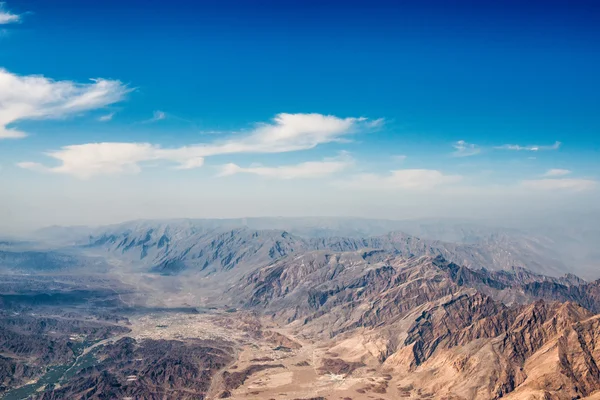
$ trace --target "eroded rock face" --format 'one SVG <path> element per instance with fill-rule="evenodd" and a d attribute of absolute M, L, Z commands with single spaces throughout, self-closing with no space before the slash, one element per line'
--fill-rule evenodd
<path fill-rule="evenodd" d="M 347 362 L 341 359 L 337 358 L 324 358 L 318 370 L 319 374 L 325 374 L 346 375 L 352 373 L 356 369 L 364 366 L 364 364 L 359 362 Z"/>
<path fill-rule="evenodd" d="M 302 347 L 299 343 L 280 333 L 274 331 L 266 330 L 267 331 L 261 332 L 260 336 L 265 340 L 270 343 L 275 347 L 281 347 L 291 349 L 298 349 Z"/>
<path fill-rule="evenodd" d="M 103 347 L 96 353 L 96 357 L 102 361 L 97 365 L 80 371 L 59 388 L 45 392 L 37 398 L 47 400 L 51 399 L 82 398 L 96 399 L 105 398 L 126 398 L 161 399 L 166 398 L 189 399 L 203 399 L 210 386 L 214 374 L 232 360 L 232 349 L 225 343 L 195 340 L 178 341 L 174 340 L 146 340 L 139 342 L 131 338 L 125 338 Z"/>
<path fill-rule="evenodd" d="M 419 377 L 437 370 L 440 377 L 432 380 L 438 386 L 448 386 L 446 394 L 454 394 L 470 398 L 497 398 L 509 396 L 516 398 L 528 398 L 529 394 L 536 393 L 543 398 L 568 399 L 585 397 L 600 389 L 600 379 L 597 363 L 600 359 L 600 347 L 597 342 L 599 317 L 574 303 L 565 303 L 538 301 L 530 305 L 508 308 L 484 296 L 476 294 L 434 307 L 417 318 L 408 330 L 408 337 L 385 362 L 398 373 L 413 377 L 415 382 L 419 382 Z M 472 382 L 479 382 L 470 389 L 466 390 Z"/>
<path fill-rule="evenodd" d="M 486 296 L 477 293 L 473 295 L 465 294 L 445 302 L 439 306 L 423 312 L 421 316 L 417 318 L 409 330 L 404 345 L 408 346 L 413 344 L 414 361 L 413 365 L 418 366 L 431 357 L 439 345 L 452 346 L 459 346 L 475 339 L 495 337 L 506 331 L 510 315 L 506 312 L 506 308 L 500 303 L 495 302 Z M 466 328 L 471 328 L 468 333 L 464 335 Z"/>
<path fill-rule="evenodd" d="M 74 359 L 76 355 L 77 340 L 73 340 L 73 336 L 84 338 L 89 341 L 100 340 L 116 334 L 121 334 L 129 331 L 128 327 L 116 325 L 109 321 L 75 313 L 63 313 L 59 315 L 41 315 L 15 308 L 15 311 L 4 308 L 0 312 L 0 380 L 0 393 L 21 385 L 44 374 L 47 366 L 66 364 Z"/>
<path fill-rule="evenodd" d="M 551 278 L 515 268 L 511 271 L 470 270 L 436 257 L 403 258 L 362 253 L 337 253 L 317 252 L 275 263 L 248 276 L 236 289 L 243 292 L 247 307 L 260 309 L 303 333 L 332 338 L 338 354 L 352 354 L 352 360 L 340 358 L 328 360 L 333 365 L 355 365 L 357 359 L 375 359 L 411 384 L 436 398 L 494 399 L 502 397 L 564 399 L 581 398 L 600 390 L 600 344 L 598 340 L 600 317 L 595 317 L 597 283 L 587 284 L 573 277 Z"/>
<path fill-rule="evenodd" d="M 284 368 L 284 366 L 280 364 L 272 365 L 274 364 L 255 364 L 248 367 L 241 371 L 232 371 L 234 372 L 226 371 L 223 374 L 223 385 L 225 389 L 225 392 L 229 392 L 232 390 L 237 388 L 243 384 L 249 377 L 255 373 L 265 370 L 276 368 Z"/>

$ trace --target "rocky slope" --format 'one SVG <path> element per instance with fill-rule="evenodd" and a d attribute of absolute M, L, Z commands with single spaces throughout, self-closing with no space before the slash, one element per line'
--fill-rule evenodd
<path fill-rule="evenodd" d="M 262 310 L 276 320 L 293 328 L 298 334 L 331 339 L 331 352 L 339 355 L 340 362 L 372 364 L 375 360 L 403 384 L 401 391 L 408 397 L 491 399 L 503 397 L 551 399 L 569 399 L 588 396 L 600 390 L 598 326 L 600 319 L 592 311 L 598 307 L 596 300 L 597 285 L 584 283 L 572 276 L 550 278 L 519 269 L 498 272 L 471 270 L 446 261 L 440 257 L 413 257 L 408 260 L 385 252 L 365 252 L 343 253 L 313 252 L 288 260 L 283 260 L 249 275 L 233 289 L 249 308 Z M 562 291 L 578 298 L 579 304 L 552 300 L 565 295 Z M 531 289 L 545 286 L 562 289 L 545 291 Z"/>
<path fill-rule="evenodd" d="M 127 328 L 113 323 L 102 318 L 93 318 L 89 315 L 70 313 L 43 315 L 45 314 L 8 310 L 4 307 L 0 312 L 0 394 L 12 388 L 22 385 L 31 379 L 37 378 L 44 374 L 49 366 L 66 364 L 76 357 L 78 343 L 82 340 L 90 341 L 101 340 L 113 335 L 128 332 Z"/>
<path fill-rule="evenodd" d="M 552 242 L 508 230 L 486 231 L 467 226 L 440 232 L 422 224 L 412 228 L 428 239 L 393 231 L 386 222 L 344 236 L 350 225 L 296 226 L 293 233 L 285 230 L 286 221 L 229 221 L 230 225 L 217 220 L 168 222 L 144 221 L 97 229 L 67 252 L 52 253 L 46 269 L 31 269 L 46 274 L 45 278 L 20 274 L 40 256 L 12 262 L 4 283 L 0 284 L 0 305 L 6 308 L 0 330 L 0 372 L 5 388 L 12 388 L 41 375 L 43 367 L 71 362 L 75 352 L 61 331 L 98 339 L 110 335 L 117 337 L 89 350 L 95 361 L 86 367 L 81 364 L 36 395 L 40 398 L 129 398 L 336 399 L 527 399 L 568 399 L 600 396 L 600 281 L 587 282 L 574 275 L 558 273 Z M 102 282 L 103 273 L 84 279 L 52 265 L 55 254 L 74 254 L 82 250 L 110 261 L 110 275 L 128 285 Z M 131 324 L 131 333 L 100 330 L 113 322 L 76 318 L 76 312 L 93 313 L 104 306 L 106 312 L 146 314 Z M 72 307 L 74 315 L 31 316 L 46 308 L 45 302 Z M 158 305 L 191 309 L 195 314 L 171 316 L 176 311 L 156 312 Z M 453 242 L 437 240 L 430 235 L 440 235 Z M 72 239 L 81 238 L 82 227 Z M 36 356 L 40 363 L 27 364 Z M 2 251 L 15 251 L 7 244 Z"/>
<path fill-rule="evenodd" d="M 598 287 L 597 283 L 588 284 L 572 275 L 555 278 L 533 273 L 521 268 L 500 271 L 474 270 L 447 261 L 442 257 L 413 257 L 409 259 L 384 251 L 333 252 L 323 251 L 307 252 L 294 258 L 284 259 L 251 273 L 229 292 L 246 302 L 246 307 L 264 306 L 267 312 L 274 314 L 285 314 L 287 319 L 314 318 L 311 314 L 329 314 L 332 309 L 354 303 L 377 302 L 377 314 L 388 324 L 391 318 L 380 313 L 389 302 L 396 311 L 417 307 L 423 302 L 450 295 L 476 291 L 508 305 L 528 303 L 536 299 L 579 301 L 594 312 L 599 306 L 596 294 Z M 413 301 L 405 305 L 397 302 Z M 348 322 L 348 314 L 342 318 Z M 359 319 L 364 322 L 365 315 Z"/>
<path fill-rule="evenodd" d="M 102 399 L 130 398 L 149 399 L 204 399 L 215 373 L 232 361 L 232 349 L 224 342 L 189 340 L 147 340 L 139 342 L 131 338 L 125 338 L 103 347 L 95 353 L 95 357 L 101 360 L 98 364 L 80 371 L 60 387 L 49 390 L 34 398 L 47 400 L 71 398 Z"/>

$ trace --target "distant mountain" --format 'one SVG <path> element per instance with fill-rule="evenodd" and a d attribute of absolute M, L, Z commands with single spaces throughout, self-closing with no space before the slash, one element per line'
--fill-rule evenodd
<path fill-rule="evenodd" d="M 302 240 L 344 238 L 355 240 L 363 240 L 383 236 L 392 232 L 402 232 L 408 236 L 414 236 L 428 243 L 432 241 L 448 251 L 440 253 L 447 258 L 464 265 L 475 267 L 484 266 L 494 269 L 521 266 L 540 273 L 559 276 L 567 271 L 588 279 L 600 279 L 600 256 L 596 245 L 600 237 L 600 227 L 588 221 L 574 220 L 575 226 L 567 224 L 559 226 L 539 222 L 518 228 L 497 226 L 493 224 L 453 219 L 384 220 L 334 217 L 278 218 L 206 219 L 141 220 L 100 227 L 61 227 L 57 226 L 41 229 L 28 237 L 52 248 L 86 244 L 90 244 L 89 238 L 128 236 L 140 243 L 148 232 L 161 232 L 177 241 L 184 240 L 191 247 L 189 239 L 233 231 L 264 231 L 285 232 Z M 458 254 L 456 258 L 450 255 L 454 250 L 471 254 Z M 139 261 L 139 257 L 133 257 L 128 261 Z M 120 257 L 124 254 L 119 250 Z"/>
<path fill-rule="evenodd" d="M 405 256 L 418 255 L 442 256 L 458 264 L 473 268 L 506 269 L 519 266 L 541 273 L 558 276 L 568 271 L 542 243 L 535 239 L 512 239 L 504 234 L 474 243 L 454 243 L 415 237 L 401 232 L 392 232 L 376 236 L 359 237 L 355 236 L 327 236 L 307 237 L 280 230 L 258 230 L 247 227 L 231 229 L 213 225 L 217 222 L 184 220 L 173 222 L 140 221 L 96 229 L 88 236 L 76 241 L 90 250 L 100 250 L 105 254 L 144 266 L 152 271 L 167 274 L 176 274 L 184 271 L 200 273 L 204 275 L 229 271 L 236 275 L 246 273 L 250 269 L 265 265 L 286 256 L 315 250 L 354 251 L 362 249 L 379 249 L 394 252 Z"/>
<path fill-rule="evenodd" d="M 246 268 L 265 265 L 289 254 L 306 250 L 306 244 L 303 239 L 280 231 L 256 231 L 245 228 L 230 230 L 217 229 L 209 231 L 192 229 L 185 227 L 165 226 L 139 230 L 111 231 L 89 238 L 89 243 L 84 246 L 88 249 L 99 249 L 113 256 L 146 266 L 150 271 L 166 274 L 175 274 L 185 271 L 207 275 L 230 272 L 237 274 L 246 272 Z"/>

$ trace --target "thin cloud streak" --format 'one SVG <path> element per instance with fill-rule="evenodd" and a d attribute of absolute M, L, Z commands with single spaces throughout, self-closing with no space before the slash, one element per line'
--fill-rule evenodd
<path fill-rule="evenodd" d="M 311 161 L 293 165 L 288 165 L 273 167 L 257 166 L 253 166 L 245 168 L 232 163 L 227 164 L 222 166 L 219 176 L 223 177 L 243 173 L 248 174 L 252 174 L 268 178 L 285 180 L 298 179 L 310 179 L 321 178 L 335 174 L 344 171 L 353 164 L 353 160 L 349 156 L 342 155 L 342 156 L 321 161 Z"/>
<path fill-rule="evenodd" d="M 528 180 L 521 181 L 521 186 L 529 189 L 538 190 L 547 190 L 551 191 L 560 190 L 583 191 L 590 190 L 596 188 L 599 182 L 589 179 L 561 178 L 559 179 L 550 179 Z"/>
<path fill-rule="evenodd" d="M 546 177 L 552 177 L 563 176 L 571 174 L 571 171 L 566 169 L 550 169 L 543 175 Z"/>
<path fill-rule="evenodd" d="M 473 156 L 479 154 L 481 151 L 480 147 L 475 144 L 468 143 L 463 140 L 458 140 L 453 146 L 456 150 L 451 154 L 455 157 L 464 157 Z"/>
<path fill-rule="evenodd" d="M 112 120 L 115 114 L 115 112 L 113 112 L 108 114 L 100 116 L 98 119 L 98 121 L 103 122 L 107 122 Z"/>
<path fill-rule="evenodd" d="M 153 117 L 147 120 L 141 122 L 144 123 L 152 123 L 164 120 L 167 118 L 167 114 L 164 112 L 159 110 L 155 110 L 153 113 Z"/>
<path fill-rule="evenodd" d="M 447 175 L 440 171 L 427 169 L 403 169 L 391 171 L 388 175 L 371 174 L 371 173 L 357 175 L 345 182 L 340 182 L 339 186 L 352 189 L 361 190 L 426 190 L 433 189 L 437 187 L 457 183 L 462 180 L 462 176 L 458 175 Z"/>
<path fill-rule="evenodd" d="M 531 145 L 523 146 L 516 144 L 507 144 L 500 146 L 494 148 L 500 150 L 523 151 L 534 151 L 532 152 L 551 150 L 557 150 L 561 147 L 562 143 L 557 141 L 552 145 Z"/>

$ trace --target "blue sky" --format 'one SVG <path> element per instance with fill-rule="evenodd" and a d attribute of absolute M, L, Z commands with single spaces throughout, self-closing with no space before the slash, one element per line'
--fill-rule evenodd
<path fill-rule="evenodd" d="M 105 1 L 101 2 L 21 0 L 4 2 L 0 14 L 0 184 L 5 188 L 1 216 L 7 229 L 53 223 L 100 223 L 140 217 L 220 217 L 250 215 L 323 215 L 342 214 L 397 218 L 446 215 L 469 216 L 474 208 L 485 214 L 528 213 L 541 207 L 551 212 L 568 205 L 592 209 L 598 198 L 600 135 L 600 27 L 600 6 L 591 1 L 551 2 L 450 2 L 216 1 Z"/>

